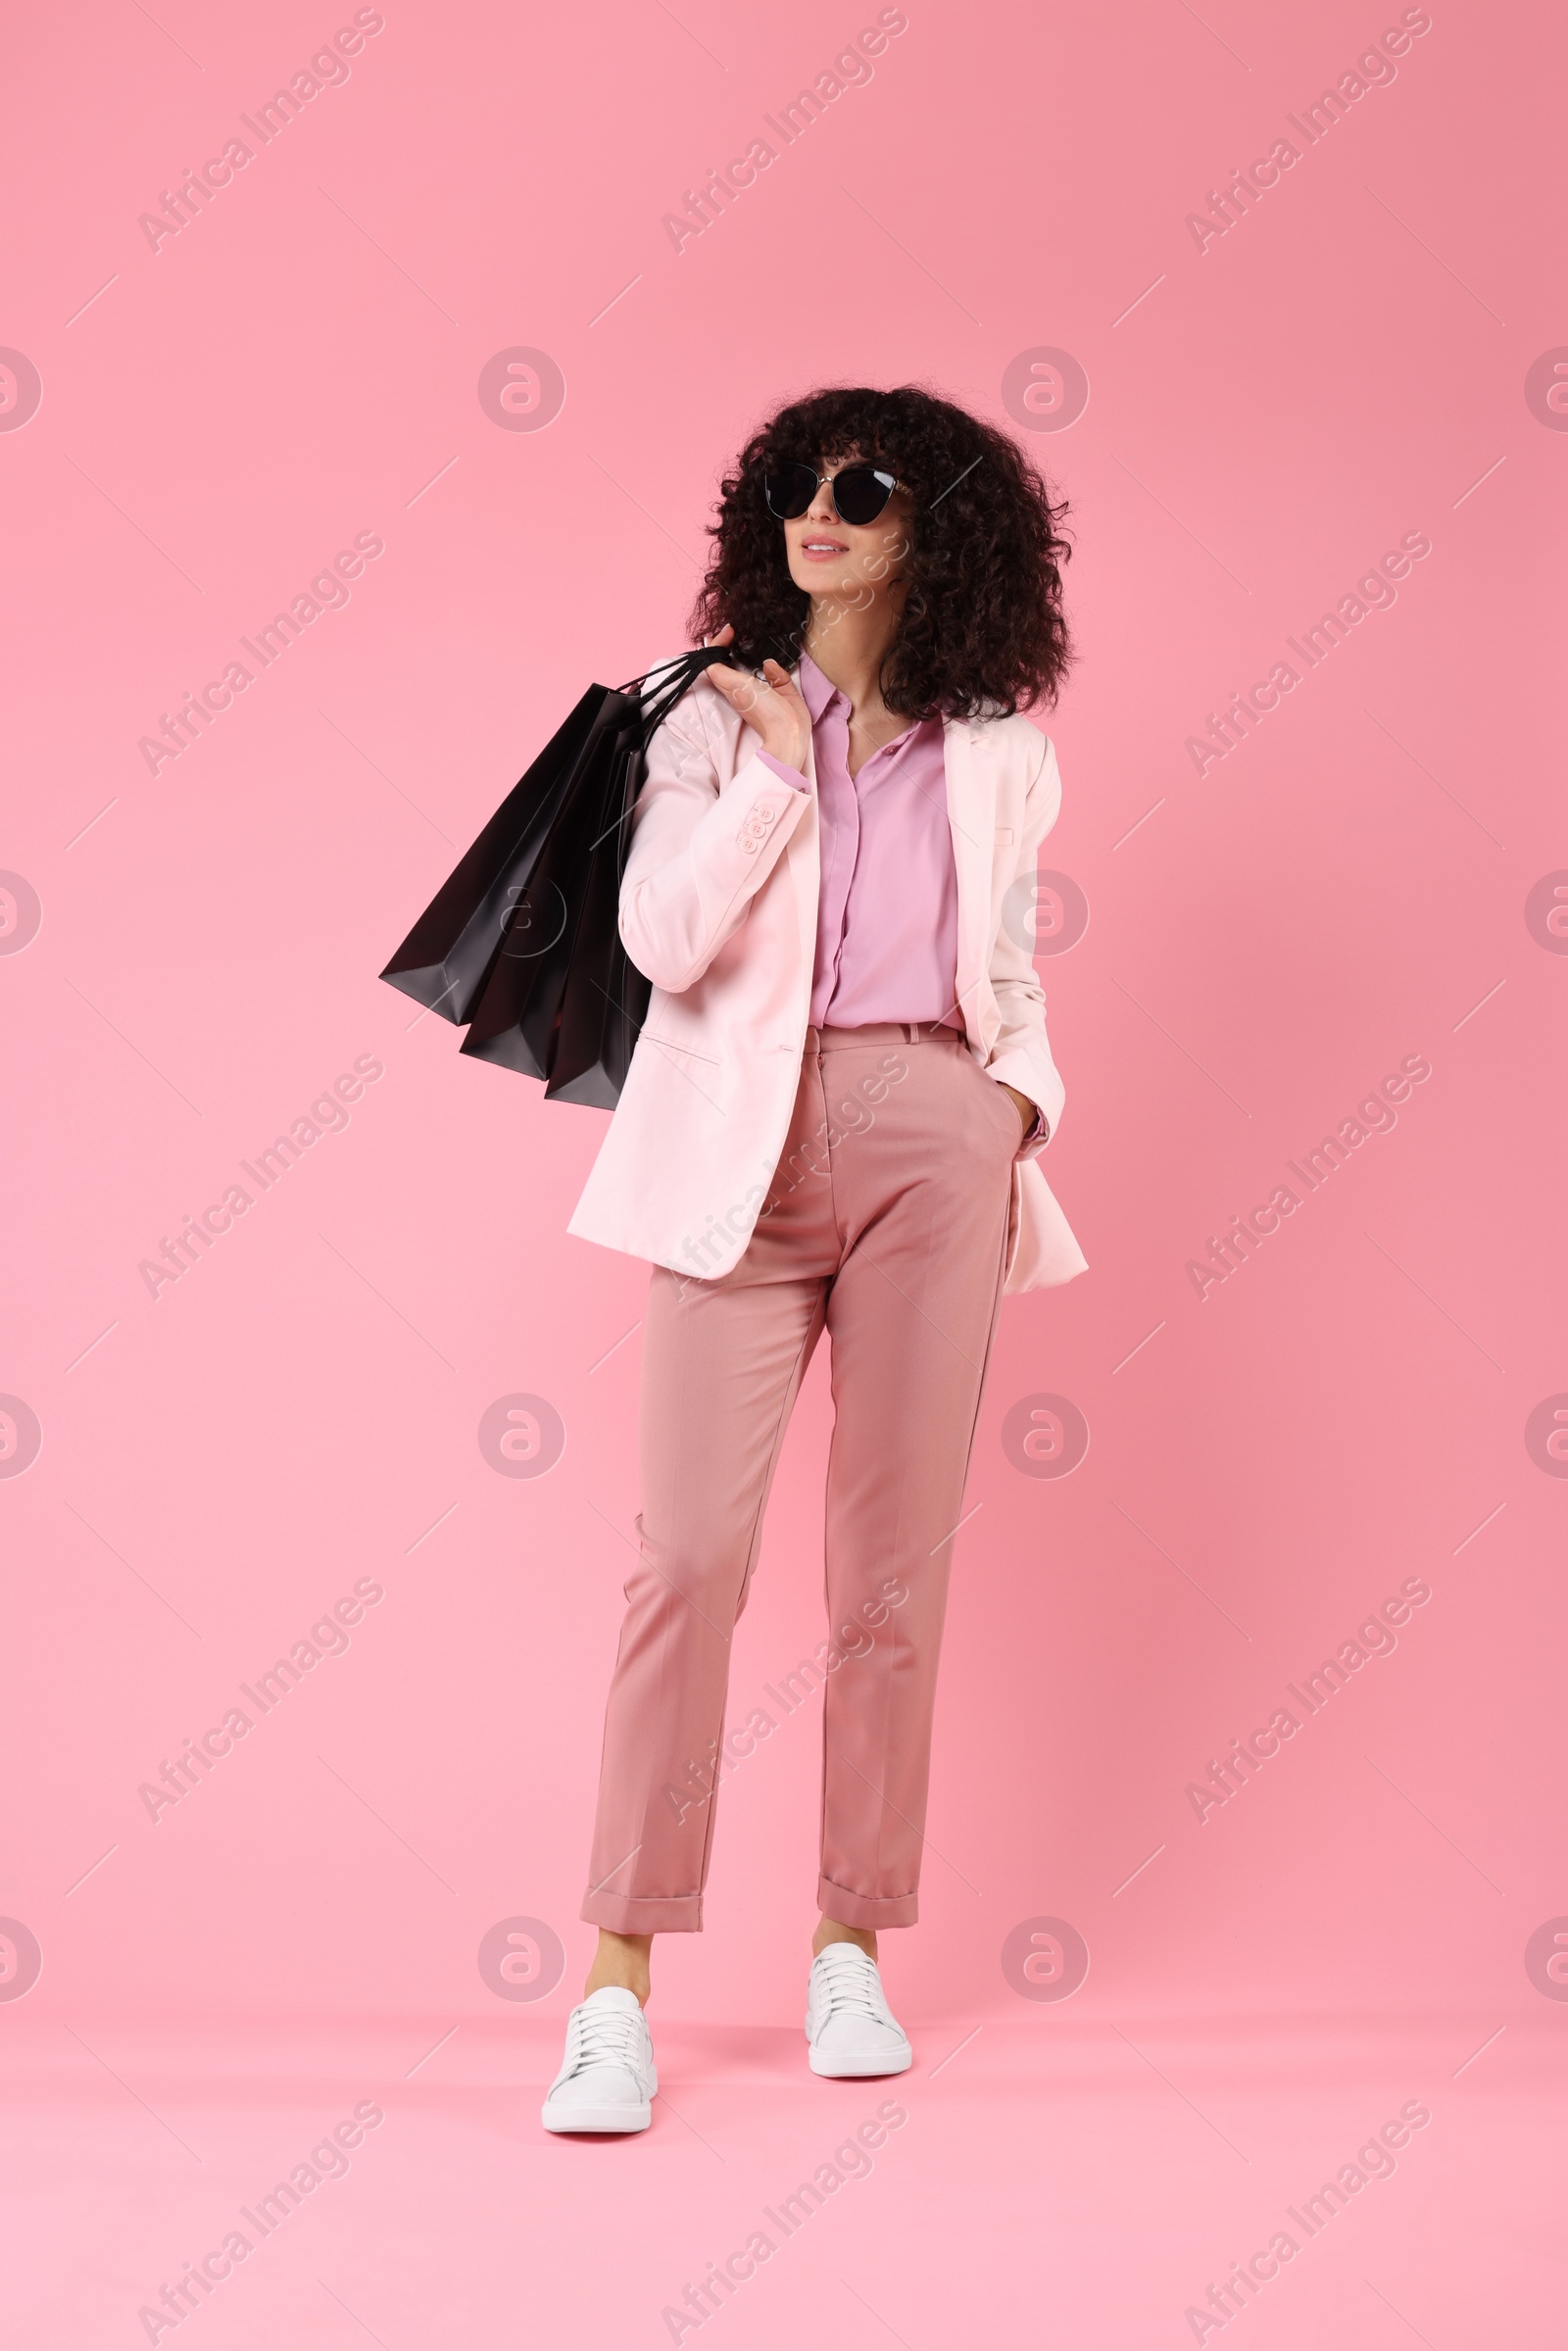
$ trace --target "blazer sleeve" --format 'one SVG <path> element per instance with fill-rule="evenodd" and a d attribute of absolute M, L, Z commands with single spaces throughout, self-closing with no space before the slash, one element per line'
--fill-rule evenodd
<path fill-rule="evenodd" d="M 989 1073 L 1034 1101 L 1045 1123 L 1045 1132 L 1026 1138 L 1018 1154 L 1023 1158 L 1035 1157 L 1057 1129 L 1066 1092 L 1053 1059 L 1047 1035 L 1044 992 L 1027 946 L 1012 936 L 1004 920 L 992 951 L 990 975 L 1001 1022 L 987 1068 Z M 1013 881 L 1035 874 L 1040 847 L 1059 813 L 1061 787 L 1054 747 L 1050 738 L 1043 738 L 1026 788 L 1024 817 Z"/>
<path fill-rule="evenodd" d="M 791 791 L 765 764 L 758 749 L 743 757 L 732 778 L 721 785 L 700 702 L 715 690 L 698 683 L 657 730 L 649 747 L 646 777 L 633 813 L 633 833 L 619 900 L 619 932 L 632 963 L 664 993 L 679 994 L 697 982 L 745 918 L 751 900 L 772 870 L 811 796 L 807 790 Z"/>

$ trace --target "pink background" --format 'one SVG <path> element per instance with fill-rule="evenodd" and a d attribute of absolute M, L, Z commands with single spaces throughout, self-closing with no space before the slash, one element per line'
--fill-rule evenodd
<path fill-rule="evenodd" d="M 1561 1200 L 1563 940 L 1526 903 L 1567 861 L 1554 702 L 1565 420 L 1525 378 L 1568 338 L 1556 220 L 1560 21 L 1442 0 L 1397 68 L 1201 253 L 1185 219 L 1361 55 L 1398 9 L 909 7 L 874 68 L 678 255 L 661 220 L 877 16 L 829 6 L 539 12 L 398 0 L 332 86 L 155 254 L 137 220 L 353 17 L 164 1 L 20 19 L 7 35 L 5 345 L 37 368 L 42 404 L 0 443 L 7 538 L 4 868 L 32 888 L 0 900 L 10 1203 L 0 1388 L 37 1415 L 38 1457 L 1 1485 L 9 1819 L 0 1910 L 38 1938 L 42 1976 L 1 2010 L 17 2339 L 107 2346 L 359 2100 L 386 2124 L 198 2313 L 214 2346 L 669 2341 L 662 2315 L 893 2087 L 908 2125 L 706 2326 L 734 2343 L 1192 2342 L 1187 2311 L 1409 2099 L 1433 2120 L 1248 2311 L 1253 2346 L 1559 2341 L 1563 1990 L 1525 1946 L 1567 1908 L 1560 1773 L 1563 1467 L 1525 1426 L 1567 1384 Z M 656 1947 L 663 2100 L 646 2139 L 612 2147 L 547 2142 L 536 2116 L 592 1937 L 575 1918 L 635 1491 L 633 1432 L 644 1268 L 564 1235 L 605 1120 L 484 1065 L 374 976 L 412 918 L 577 694 L 679 648 L 718 471 L 773 401 L 825 380 L 926 383 L 1003 422 L 1008 366 L 1042 347 L 1072 354 L 1091 394 L 1069 430 L 1017 429 L 1072 503 L 1078 669 L 1054 718 L 1066 795 L 1044 860 L 1087 895 L 1088 932 L 1041 964 L 1069 1107 L 1046 1163 L 1092 1271 L 1005 1305 L 955 1573 L 920 1929 L 884 1946 L 917 2069 L 880 2091 L 810 2082 L 798 2033 L 814 1871 L 816 1712 L 792 1716 L 723 1791 L 707 1933 Z M 799 1409 L 734 1666 L 737 1717 L 818 1641 L 825 1362 Z M 1242 1269 L 1199 1298 L 1187 1263 L 1411 1054 L 1432 1074 Z M 351 1638 L 155 1825 L 137 1791 L 364 1577 L 385 1591 Z M 1432 1596 L 1245 1790 L 1200 1823 L 1186 1789 L 1411 1577 Z M 1432 551 L 1249 738 L 1200 777 L 1186 742 L 1410 531 Z M 181 757 L 150 772 L 137 744 L 363 531 L 385 552 Z M 137 1268 L 363 1054 L 385 1074 L 183 1277 L 152 1298 Z M 565 1451 L 542 1478 L 499 1476 L 477 1442 L 481 1415 L 520 1393 L 560 1413 Z M 502 430 L 477 392 L 487 362 L 519 346 L 556 362 L 566 398 L 545 430 Z M 1020 1475 L 1003 1422 L 1041 1393 L 1084 1413 L 1089 1452 L 1064 1479 Z M 1002 1946 L 1043 1917 L 1086 1938 L 1089 1978 L 1066 2003 L 1022 1996 Z M 560 1936 L 566 1972 L 533 2002 L 500 1998 L 475 1953 L 514 1917 Z"/>

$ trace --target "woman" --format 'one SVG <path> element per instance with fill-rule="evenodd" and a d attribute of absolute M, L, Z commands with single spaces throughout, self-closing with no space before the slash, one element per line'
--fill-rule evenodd
<path fill-rule="evenodd" d="M 1019 707 L 1053 700 L 1069 657 L 1061 605 L 1059 507 L 1011 439 L 954 405 L 909 388 L 825 390 L 779 410 L 723 481 L 712 561 L 692 614 L 692 634 L 736 656 L 710 667 L 653 739 L 619 903 L 622 939 L 654 990 L 625 1089 L 569 1229 L 653 1260 L 642 1366 L 640 1550 L 609 1700 L 585 1918 L 601 1935 L 542 2120 L 551 2131 L 640 2131 L 658 2083 L 644 2007 L 654 1935 L 699 1930 L 716 1803 L 731 1631 L 747 1595 L 773 1469 L 801 1378 L 822 1329 L 831 1337 L 835 1419 L 826 1502 L 826 1658 L 821 1872 L 806 2015 L 810 2069 L 831 2078 L 899 2072 L 913 2058 L 880 1986 L 877 1931 L 915 1923 L 935 1684 L 951 1553 L 1001 1293 L 1069 1280 L 1085 1262 L 1035 1163 L 1062 1109 L 1027 931 L 1037 853 L 1060 803 L 1054 752 Z"/>

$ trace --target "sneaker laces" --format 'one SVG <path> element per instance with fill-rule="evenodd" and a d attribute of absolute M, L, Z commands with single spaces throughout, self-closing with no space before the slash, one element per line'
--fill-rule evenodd
<path fill-rule="evenodd" d="M 641 2014 L 617 2008 L 596 2008 L 584 2006 L 571 2019 L 570 2074 L 575 2074 L 599 2065 L 620 2065 L 637 2072 L 644 2062 L 644 2027 Z"/>
<path fill-rule="evenodd" d="M 877 1999 L 878 1977 L 875 1963 L 857 1944 L 837 1942 L 827 1945 L 815 1963 L 821 1968 L 826 1997 L 826 2013 L 823 2022 L 838 2012 L 854 2012 L 883 2022 Z"/>

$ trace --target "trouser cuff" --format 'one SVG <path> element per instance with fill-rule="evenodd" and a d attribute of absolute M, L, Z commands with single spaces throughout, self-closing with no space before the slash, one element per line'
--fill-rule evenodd
<path fill-rule="evenodd" d="M 823 1916 L 838 1924 L 862 1930 L 913 1926 L 917 1921 L 917 1892 L 898 1896 L 876 1897 L 856 1893 L 823 1877 L 819 1879 L 818 1903 Z"/>
<path fill-rule="evenodd" d="M 585 1922 L 620 1935 L 650 1935 L 658 1933 L 702 1931 L 702 1894 L 673 1897 L 631 1897 L 604 1891 L 586 1893 L 579 1915 Z"/>

